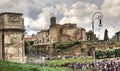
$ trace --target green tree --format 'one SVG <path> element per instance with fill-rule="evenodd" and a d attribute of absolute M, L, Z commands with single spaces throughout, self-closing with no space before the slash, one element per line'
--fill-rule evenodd
<path fill-rule="evenodd" d="M 104 37 L 104 41 L 109 41 L 108 32 L 107 28 L 106 30 L 105 28 Z"/>
<path fill-rule="evenodd" d="M 25 40 L 24 44 L 25 50 L 25 54 L 27 54 L 27 47 L 33 45 L 33 41 L 26 42 Z"/>
<path fill-rule="evenodd" d="M 115 55 L 116 57 L 120 57 L 120 48 L 116 48 L 118 49 L 115 49 Z"/>
<path fill-rule="evenodd" d="M 105 58 L 103 57 L 105 56 L 102 50 L 96 50 L 95 52 L 95 56 L 97 59 L 101 58 Z"/>

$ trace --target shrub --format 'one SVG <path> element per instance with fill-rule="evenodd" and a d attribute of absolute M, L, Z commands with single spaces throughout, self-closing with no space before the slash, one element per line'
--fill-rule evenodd
<path fill-rule="evenodd" d="M 65 47 L 65 44 L 61 43 L 56 43 L 55 46 L 55 48 L 62 49 Z"/>
<path fill-rule="evenodd" d="M 104 58 L 104 54 L 102 50 L 96 50 L 95 52 L 95 56 L 97 59 L 102 58 Z"/>
<path fill-rule="evenodd" d="M 102 58 L 109 58 L 116 57 L 120 57 L 120 48 L 115 48 L 117 49 L 113 49 L 101 50 L 96 50 L 95 52 L 95 56 L 97 59 Z"/>
<path fill-rule="evenodd" d="M 114 57 L 115 54 L 114 49 L 107 49 L 109 50 L 105 50 L 104 53 L 106 57 L 106 58 L 110 58 Z"/>
<path fill-rule="evenodd" d="M 116 48 L 118 49 L 115 49 L 115 57 L 120 57 L 120 48 Z"/>
<path fill-rule="evenodd" d="M 81 43 L 77 41 L 73 41 L 73 42 L 61 43 L 63 42 L 57 43 L 56 44 L 55 42 L 54 47 L 58 49 L 63 49 L 71 47 L 77 44 L 79 44 Z"/>

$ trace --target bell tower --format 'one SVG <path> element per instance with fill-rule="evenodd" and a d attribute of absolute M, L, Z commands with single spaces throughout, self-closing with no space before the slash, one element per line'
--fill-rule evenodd
<path fill-rule="evenodd" d="M 50 27 L 52 27 L 56 25 L 56 17 L 51 17 L 50 19 L 50 23 L 51 21 Z"/>

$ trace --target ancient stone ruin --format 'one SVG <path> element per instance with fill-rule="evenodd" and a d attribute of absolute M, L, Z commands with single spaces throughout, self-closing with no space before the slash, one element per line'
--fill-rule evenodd
<path fill-rule="evenodd" d="M 24 26 L 24 21 L 22 17 L 22 14 L 20 13 L 15 13 L 7 12 L 3 12 L 5 13 L 1 13 L 0 16 L 0 60 L 7 61 L 18 62 L 23 63 L 24 61 L 24 55 L 25 57 L 24 50 L 24 38 L 23 40 L 24 34 L 24 29 L 25 31 Z"/>

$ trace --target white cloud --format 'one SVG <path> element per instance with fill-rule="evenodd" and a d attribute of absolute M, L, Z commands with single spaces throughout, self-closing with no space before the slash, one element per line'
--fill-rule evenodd
<path fill-rule="evenodd" d="M 39 17 L 35 20 L 31 19 L 33 18 L 25 17 L 25 23 L 24 21 L 26 28 L 27 29 L 29 29 L 27 31 L 30 35 L 32 30 L 32 32 L 35 31 L 39 31 L 43 29 L 48 29 L 50 24 L 50 20 L 49 20 L 51 16 L 58 15 L 59 15 L 63 14 L 64 10 L 64 8 L 62 11 L 62 7 L 63 8 L 67 6 L 65 4 L 59 5 L 56 4 L 55 6 L 46 7 L 42 9 L 42 12 L 37 16 Z"/>
<path fill-rule="evenodd" d="M 79 18 L 78 18 L 75 16 L 71 17 L 65 17 L 61 19 L 60 24 L 71 23 L 75 23 L 76 24 L 80 22 Z"/>
<path fill-rule="evenodd" d="M 64 15 L 66 16 L 60 21 L 64 22 L 68 21 L 69 22 L 74 22 L 78 24 L 78 26 L 83 27 L 87 29 L 91 29 L 91 20 L 92 22 L 91 18 L 93 14 L 94 13 L 98 11 L 101 11 L 103 14 L 104 15 L 103 19 L 102 23 L 103 21 L 103 26 L 101 30 L 96 29 L 100 27 L 96 26 L 98 25 L 96 21 L 95 24 L 95 32 L 97 35 L 99 30 L 101 35 L 102 34 L 100 38 L 103 39 L 104 34 L 104 30 L 107 29 L 108 29 L 109 33 L 108 32 L 110 39 L 114 34 L 115 32 L 120 31 L 120 28 L 117 26 L 120 25 L 119 19 L 120 17 L 120 11 L 119 13 L 120 9 L 120 0 L 114 0 L 110 1 L 108 0 L 104 0 L 102 5 L 101 6 L 101 10 L 98 9 L 97 5 L 93 4 L 92 4 L 81 2 L 80 1 L 73 4 L 71 8 L 72 9 L 67 10 Z M 73 19 L 73 17 L 76 17 L 76 19 Z M 66 17 L 67 16 L 69 17 Z"/>
<path fill-rule="evenodd" d="M 64 15 L 69 16 L 83 16 L 88 15 L 98 10 L 98 7 L 94 4 L 86 3 L 79 1 L 75 3 L 74 3 L 71 8 L 70 10 L 66 11 Z"/>
<path fill-rule="evenodd" d="M 109 18 L 114 19 L 116 19 L 114 18 L 120 17 L 120 0 L 110 0 L 112 1 L 108 0 L 104 0 L 102 6 L 101 7 L 102 11 L 104 14 L 106 18 L 111 19 Z"/>
<path fill-rule="evenodd" d="M 78 23 L 76 24 L 80 27 L 86 28 L 84 29 L 90 30 L 91 28 L 91 20 L 93 13 L 97 12 L 95 11 L 101 11 L 102 12 L 104 16 L 102 22 L 103 22 L 103 26 L 102 29 L 98 29 L 98 22 L 95 22 L 95 31 L 98 35 L 100 33 L 98 32 L 99 30 L 101 34 L 103 34 L 101 37 L 102 39 L 103 37 L 104 33 L 104 29 L 108 29 L 109 33 L 109 35 L 111 38 L 113 34 L 114 35 L 115 32 L 120 31 L 119 24 L 120 26 L 120 20 L 119 22 L 120 14 L 120 0 L 103 0 L 102 4 L 100 4 L 101 10 L 99 10 L 99 9 L 98 5 L 94 4 L 91 0 L 82 1 L 84 0 L 67 0 L 63 1 L 59 0 L 2 0 L 4 1 L 0 2 L 0 12 L 3 11 L 20 12 L 24 14 L 25 24 L 26 30 L 27 28 L 28 33 L 32 34 L 33 32 L 40 31 L 42 29 L 48 29 L 50 24 L 50 20 L 49 20 L 51 16 L 61 17 L 58 19 L 57 19 L 59 24 L 70 23 Z M 31 10 L 35 10 L 36 8 L 36 11 L 39 11 L 39 14 L 36 19 L 32 19 L 34 18 L 30 16 L 34 11 L 32 13 Z M 61 18 L 61 20 L 59 19 Z M 88 1 L 90 2 L 87 2 Z"/>
<path fill-rule="evenodd" d="M 34 8 L 40 9 L 44 7 L 45 6 L 47 5 L 43 2 L 39 0 L 33 0 L 33 1 L 30 6 Z"/>
<path fill-rule="evenodd" d="M 15 12 L 24 13 L 26 16 L 29 12 L 29 7 L 28 0 L 21 1 L 19 0 L 20 1 L 12 0 L 4 0 L 6 1 L 2 0 L 4 1 L 0 3 L 0 6 L 1 12 L 7 12 L 5 11 L 10 12 Z M 2 3 L 3 3 L 3 4 L 2 5 Z"/>
<path fill-rule="evenodd" d="M 25 27 L 27 30 L 27 32 L 35 31 L 39 31 L 43 29 L 44 29 L 48 28 L 46 26 L 49 24 L 47 23 L 46 22 L 44 17 L 40 18 L 36 19 L 38 20 L 34 20 L 31 18 L 25 17 L 24 21 L 25 19 L 24 24 L 25 22 Z"/>
<path fill-rule="evenodd" d="M 0 2 L 0 7 L 3 7 L 11 3 L 11 1 L 9 0 L 2 0 L 4 1 Z"/>

